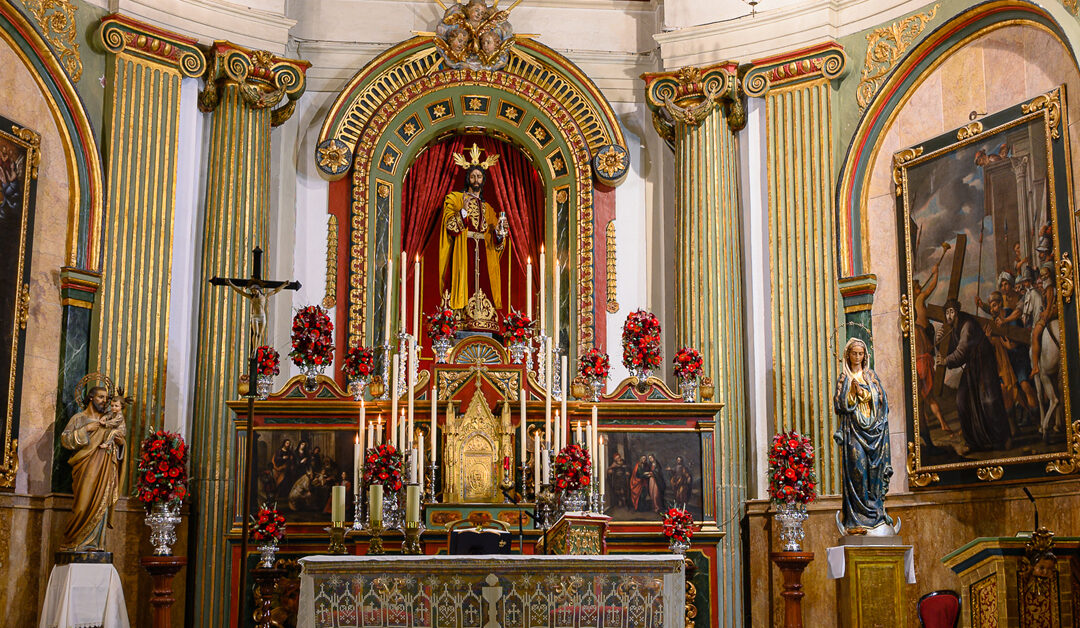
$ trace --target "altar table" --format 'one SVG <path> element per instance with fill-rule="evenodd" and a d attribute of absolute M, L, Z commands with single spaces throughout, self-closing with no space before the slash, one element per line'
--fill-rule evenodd
<path fill-rule="evenodd" d="M 683 556 L 672 554 L 642 555 L 627 554 L 595 556 L 550 556 L 522 555 L 477 556 L 311 556 L 302 558 L 298 628 L 468 628 L 681 628 L 685 627 L 685 588 Z"/>

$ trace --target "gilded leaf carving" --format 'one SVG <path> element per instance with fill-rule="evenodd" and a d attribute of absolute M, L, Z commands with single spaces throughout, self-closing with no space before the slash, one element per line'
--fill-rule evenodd
<path fill-rule="evenodd" d="M 865 110 L 887 75 L 897 64 L 910 45 L 921 33 L 929 22 L 934 19 L 940 5 L 936 4 L 927 12 L 913 15 L 882 28 L 877 29 L 867 35 L 867 50 L 861 79 L 857 89 L 857 102 L 861 111 Z"/>

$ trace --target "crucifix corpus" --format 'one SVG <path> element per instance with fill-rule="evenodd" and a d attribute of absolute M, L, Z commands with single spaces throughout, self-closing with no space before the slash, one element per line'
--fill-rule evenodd
<path fill-rule="evenodd" d="M 255 355 L 257 348 L 265 343 L 269 298 L 282 290 L 298 290 L 302 285 L 297 281 L 266 280 L 262 278 L 262 249 L 256 246 L 252 252 L 252 267 L 251 276 L 247 278 L 230 278 L 214 277 L 209 280 L 210 285 L 228 287 L 248 300 L 250 308 L 250 334 L 249 338 L 246 443 L 246 455 L 241 489 L 242 519 L 240 590 L 242 597 L 246 589 L 247 577 L 246 559 L 248 552 L 248 539 L 250 531 L 250 516 L 254 509 L 251 503 L 252 495 L 250 488 L 254 458 L 254 403 L 256 394 L 257 366 Z"/>

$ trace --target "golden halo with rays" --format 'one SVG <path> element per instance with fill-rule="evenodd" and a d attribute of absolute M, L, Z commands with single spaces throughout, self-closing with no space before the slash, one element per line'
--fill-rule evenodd
<path fill-rule="evenodd" d="M 838 364 L 843 362 L 843 358 L 838 354 L 839 338 L 837 332 L 842 329 L 845 329 L 851 326 L 862 329 L 866 333 L 866 338 L 858 338 L 867 344 L 867 363 L 870 364 L 873 360 L 874 345 L 871 330 L 864 325 L 855 321 L 847 321 L 846 323 L 837 326 L 833 331 L 830 337 L 830 352 Z M 844 342 L 845 345 L 850 336 Z"/>
<path fill-rule="evenodd" d="M 104 374 L 97 372 L 93 372 L 86 375 L 79 380 L 74 389 L 77 396 L 76 398 L 81 404 L 86 394 L 86 386 L 92 382 L 96 384 L 104 384 L 108 395 L 111 399 L 115 392 L 112 380 Z"/>

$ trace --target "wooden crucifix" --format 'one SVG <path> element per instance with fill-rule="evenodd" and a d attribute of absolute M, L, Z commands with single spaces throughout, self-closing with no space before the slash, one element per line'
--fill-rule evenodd
<path fill-rule="evenodd" d="M 246 433 L 246 455 L 241 489 L 242 527 L 240 581 L 240 604 L 242 609 L 246 599 L 248 543 L 249 539 L 251 515 L 255 510 L 252 503 L 253 494 L 251 490 L 252 470 L 254 463 L 254 403 L 256 395 L 257 367 L 255 356 L 257 348 L 265 343 L 269 298 L 282 290 L 298 290 L 302 285 L 297 281 L 283 281 L 262 279 L 262 250 L 257 245 L 252 252 L 252 267 L 251 276 L 247 278 L 231 278 L 213 277 L 208 282 L 215 286 L 226 286 L 249 300 L 251 311 L 248 363 L 248 381 Z"/>

